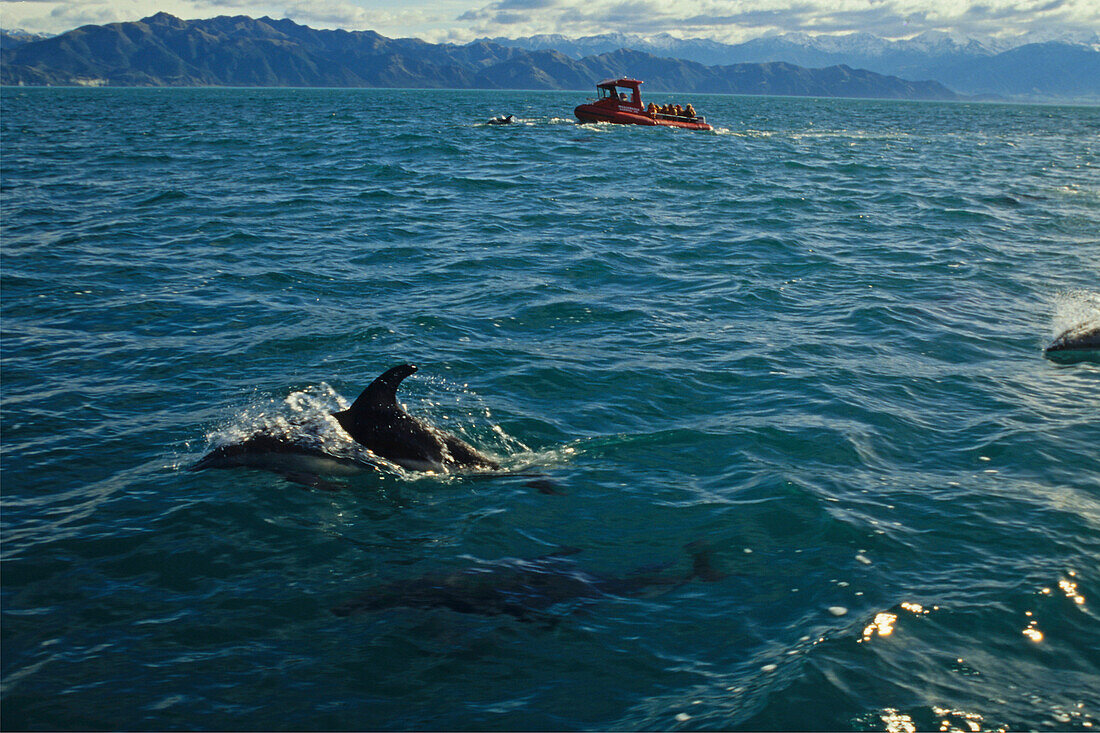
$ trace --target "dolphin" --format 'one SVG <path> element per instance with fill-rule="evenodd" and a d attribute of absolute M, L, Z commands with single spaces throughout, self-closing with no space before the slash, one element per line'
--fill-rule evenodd
<path fill-rule="evenodd" d="M 369 449 L 373 453 L 410 470 L 423 471 L 437 471 L 454 469 L 499 470 L 501 465 L 461 439 L 409 414 L 397 401 L 396 391 L 402 380 L 416 372 L 418 368 L 411 364 L 402 364 L 388 370 L 373 381 L 347 410 L 332 413 L 340 425 L 355 441 Z"/>
<path fill-rule="evenodd" d="M 582 570 L 568 557 L 581 550 L 570 548 L 533 560 L 511 558 L 493 562 L 481 562 L 469 567 L 451 572 L 395 581 L 377 586 L 333 609 L 335 616 L 347 616 L 393 608 L 448 609 L 456 612 L 489 616 L 507 615 L 523 621 L 554 620 L 551 609 L 560 604 L 593 602 L 602 598 L 654 595 L 671 590 L 697 578 L 711 583 L 726 576 L 712 567 L 709 548 L 704 543 L 693 543 L 687 547 L 692 559 L 692 569 L 688 574 L 664 573 L 663 568 L 639 570 L 621 577 L 595 575 Z"/>
<path fill-rule="evenodd" d="M 514 120 L 514 115 L 510 114 L 504 116 L 499 116 L 491 119 L 486 123 L 492 125 L 496 125 L 511 124 Z"/>
<path fill-rule="evenodd" d="M 276 473 L 291 481 L 310 487 L 334 490 L 340 487 L 321 479 L 320 475 L 354 475 L 366 470 L 380 470 L 380 466 L 359 458 L 336 455 L 303 438 L 295 439 L 262 431 L 254 434 L 240 442 L 217 446 L 192 466 L 191 471 L 210 469 L 224 469 L 241 467 L 262 469 Z"/>
<path fill-rule="evenodd" d="M 1100 361 L 1100 323 L 1094 322 L 1086 322 L 1065 330 L 1044 350 L 1044 355 L 1053 360 L 1062 362 L 1079 361 Z"/>
<path fill-rule="evenodd" d="M 301 429 L 297 435 L 264 429 L 251 435 L 243 441 L 217 446 L 195 464 L 191 469 L 250 467 L 272 471 L 299 483 L 327 488 L 317 475 L 341 475 L 358 473 L 364 470 L 381 470 L 384 459 L 409 470 L 423 471 L 476 470 L 499 470 L 501 465 L 459 438 L 409 414 L 397 401 L 396 390 L 403 379 L 417 371 L 415 365 L 403 364 L 390 369 L 374 380 L 348 409 L 332 413 L 332 417 L 351 440 L 340 446 L 341 437 L 324 437 L 325 426 Z"/>

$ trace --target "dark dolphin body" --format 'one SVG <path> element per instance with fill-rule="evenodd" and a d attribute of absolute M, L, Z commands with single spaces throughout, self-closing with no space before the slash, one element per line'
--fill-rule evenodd
<path fill-rule="evenodd" d="M 510 114 L 505 116 L 500 116 L 490 119 L 487 124 L 494 125 L 500 125 L 509 124 L 513 123 L 514 119 L 514 115 Z"/>
<path fill-rule="evenodd" d="M 365 470 L 378 470 L 380 466 L 360 460 L 336 456 L 304 440 L 294 440 L 284 436 L 259 432 L 238 443 L 233 443 L 217 446 L 189 469 L 195 471 L 206 469 L 255 468 L 274 472 L 293 482 L 316 488 L 335 489 L 339 487 L 321 479 L 320 475 L 355 474 Z"/>
<path fill-rule="evenodd" d="M 464 441 L 412 416 L 397 402 L 396 391 L 401 381 L 418 370 L 413 364 L 403 364 L 390 369 L 373 381 L 361 394 L 348 410 L 338 412 L 333 415 L 348 434 L 356 441 L 376 454 L 408 469 L 426 471 L 456 468 L 463 469 L 500 470 L 500 464 L 481 453 Z"/>
<path fill-rule="evenodd" d="M 435 471 L 454 469 L 497 470 L 501 465 L 460 439 L 408 414 L 396 400 L 396 389 L 403 379 L 417 371 L 416 366 L 405 364 L 390 369 L 372 382 L 348 409 L 333 414 L 340 425 L 355 441 L 376 455 L 410 470 Z M 191 469 L 250 467 L 270 470 L 307 485 L 318 485 L 317 474 L 337 474 L 379 469 L 379 465 L 354 457 L 340 457 L 326 451 L 316 436 L 292 437 L 259 432 L 241 442 L 218 446 L 194 465 Z"/>
<path fill-rule="evenodd" d="M 431 574 L 378 586 L 334 609 L 333 614 L 345 616 L 393 608 L 448 609 L 462 613 L 492 616 L 509 615 L 523 621 L 553 620 L 547 612 L 557 604 L 591 601 L 610 596 L 627 597 L 664 592 L 684 584 L 694 578 L 712 582 L 724 577 L 711 566 L 708 548 L 695 544 L 688 547 L 694 562 L 689 574 L 669 574 L 658 571 L 640 571 L 621 577 L 601 577 L 581 571 L 567 556 L 579 551 L 569 550 L 533 560 L 510 559 L 477 565 L 445 574 Z"/>
<path fill-rule="evenodd" d="M 1044 351 L 1044 355 L 1053 360 L 1062 362 L 1083 361 L 1100 361 L 1100 324 L 1090 322 L 1073 327 L 1060 334 Z"/>
<path fill-rule="evenodd" d="M 207 468 L 251 467 L 268 462 L 278 463 L 281 455 L 288 462 L 299 458 L 330 462 L 337 465 L 355 468 L 363 466 L 360 462 L 334 456 L 303 440 L 297 441 L 285 437 L 262 432 L 250 436 L 242 442 L 222 445 L 217 447 L 193 465 L 192 470 L 201 470 Z"/>

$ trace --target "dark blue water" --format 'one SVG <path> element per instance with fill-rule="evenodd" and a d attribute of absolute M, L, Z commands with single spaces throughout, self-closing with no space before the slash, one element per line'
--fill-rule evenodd
<path fill-rule="evenodd" d="M 2 91 L 2 724 L 5 729 L 860 729 L 865 730 L 1096 729 L 1100 715 L 1100 364 L 1047 361 L 1041 350 L 1061 329 L 1100 317 L 1100 109 L 700 96 L 690 100 L 717 127 L 713 133 L 572 124 L 578 94 L 287 90 L 6 90 Z M 421 367 L 399 392 L 409 411 L 460 436 L 504 462 L 501 476 L 420 475 L 392 467 L 302 481 L 259 469 L 187 471 L 210 448 L 276 429 L 332 448 L 342 438 L 327 418 L 387 367 L 407 360 Z M 628 579 L 606 595 L 567 597 L 522 616 L 398 597 L 413 587 L 431 602 L 433 578 L 508 584 L 519 567 L 535 567 L 552 586 Z M 481 124 L 503 112 L 521 118 L 513 127 Z"/>

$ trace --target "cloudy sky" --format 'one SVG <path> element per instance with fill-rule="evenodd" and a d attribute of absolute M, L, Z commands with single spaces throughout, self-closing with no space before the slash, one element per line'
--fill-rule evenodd
<path fill-rule="evenodd" d="M 317 28 L 371 29 L 390 37 L 416 36 L 431 41 L 465 41 L 484 36 L 516 37 L 544 33 L 558 33 L 572 37 L 616 31 L 646 35 L 664 32 L 683 38 L 694 37 L 736 42 L 776 32 L 843 33 L 862 31 L 888 38 L 905 38 L 931 29 L 971 36 L 1015 36 L 1030 32 L 1041 36 L 1100 31 L 1100 0 L 63 0 L 0 0 L 0 26 L 6 29 L 19 28 L 34 32 L 59 33 L 82 25 L 137 20 L 162 10 L 185 19 L 232 15 L 284 17 Z"/>

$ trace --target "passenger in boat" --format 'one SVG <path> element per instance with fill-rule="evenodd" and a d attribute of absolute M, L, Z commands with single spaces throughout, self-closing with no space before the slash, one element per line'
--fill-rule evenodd
<path fill-rule="evenodd" d="M 680 105 L 676 104 L 674 108 L 674 114 L 679 117 L 679 116 L 683 116 L 683 111 Z"/>
<path fill-rule="evenodd" d="M 655 117 L 658 111 L 658 107 L 652 102 L 650 102 L 647 108 L 647 112 L 651 117 Z"/>
<path fill-rule="evenodd" d="M 685 110 L 685 115 L 691 118 L 695 118 L 697 116 L 694 107 L 689 103 Z"/>

